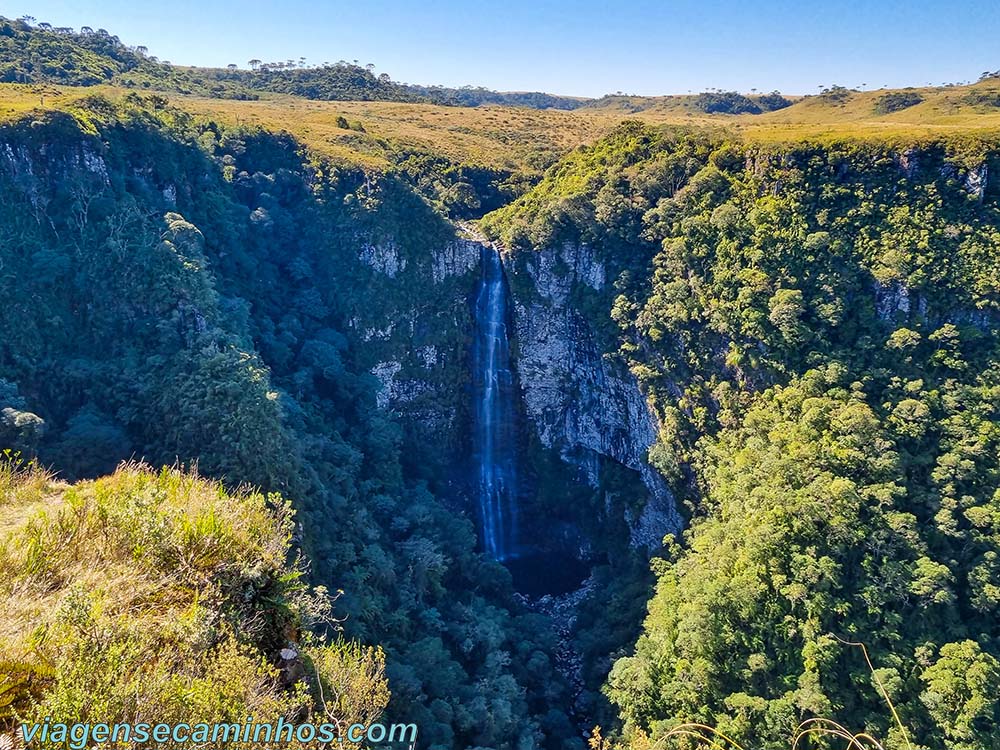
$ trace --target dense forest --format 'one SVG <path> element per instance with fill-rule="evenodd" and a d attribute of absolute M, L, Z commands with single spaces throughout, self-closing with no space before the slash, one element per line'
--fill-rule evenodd
<path fill-rule="evenodd" d="M 1000 223 L 995 186 L 984 181 L 999 153 L 987 142 L 926 143 L 905 150 L 860 143 L 763 147 L 650 129 L 636 123 L 575 154 L 551 172 L 535 191 L 486 219 L 492 229 L 516 247 L 580 241 L 601 247 L 621 269 L 610 313 L 621 328 L 621 350 L 661 416 L 661 433 L 649 459 L 688 497 L 691 526 L 655 563 L 657 585 L 635 653 L 615 663 L 605 690 L 621 711 L 629 746 L 645 747 L 684 721 L 710 725 L 748 747 L 785 748 L 800 721 L 828 716 L 886 739 L 889 747 L 927 747 L 991 747 L 1000 737 L 996 564 L 1000 541 L 993 519 L 1000 481 L 997 453 L 997 329 Z M 865 643 L 876 670 L 871 673 L 860 650 L 847 643 Z M 894 724 L 886 698 L 897 708 L 905 730 Z"/>
<path fill-rule="evenodd" d="M 564 683 L 551 666 L 554 637 L 546 620 L 515 601 L 506 569 L 478 555 L 473 523 L 441 504 L 424 479 L 404 471 L 400 426 L 375 406 L 376 379 L 358 367 L 345 331 L 358 286 L 360 234 L 395 236 L 415 253 L 451 237 L 447 222 L 400 180 L 308 162 L 291 139 L 259 131 L 223 131 L 152 100 L 131 96 L 116 103 L 100 98 L 73 114 L 51 113 L 0 128 L 4 165 L 0 245 L 4 262 L 4 295 L 14 301 L 3 311 L 3 443 L 72 479 L 112 472 L 118 461 L 139 455 L 154 466 L 179 462 L 235 484 L 248 483 L 292 497 L 311 579 L 344 591 L 333 614 L 344 620 L 344 634 L 385 648 L 394 713 L 420 726 L 422 740 L 432 746 L 495 746 L 570 741 L 574 734 L 560 706 Z M 109 703 L 112 720 L 127 708 Z"/>
<path fill-rule="evenodd" d="M 304 720 L 401 721 L 419 726 L 419 747 L 592 750 L 719 746 L 785 750 L 806 727 L 811 748 L 844 747 L 831 721 L 878 738 L 885 750 L 976 750 L 1000 743 L 1000 146 L 990 131 L 809 137 L 621 120 L 588 143 L 518 169 L 397 141 L 338 117 L 374 160 L 333 158 L 288 132 L 191 113 L 178 93 L 244 101 L 275 92 L 309 99 L 551 108 L 582 117 L 595 103 L 555 96 L 402 85 L 357 64 L 250 63 L 251 70 L 175 67 L 104 32 L 0 19 L 0 85 L 32 86 L 32 105 L 0 120 L 0 489 L 0 735 L 22 719 L 126 721 L 141 712 L 172 721 Z M 492 330 L 512 362 L 504 373 L 521 543 L 508 561 L 486 554 L 474 497 L 476 350 L 489 259 L 500 269 Z M 796 105 L 781 95 L 713 91 L 685 99 L 685 116 L 779 115 Z M 901 89 L 864 100 L 866 112 L 889 117 L 924 107 L 928 93 Z M 845 107 L 859 92 L 831 86 L 809 106 Z M 46 106 L 46 86 L 107 86 Z M 622 96 L 602 103 L 638 113 L 663 104 Z"/>

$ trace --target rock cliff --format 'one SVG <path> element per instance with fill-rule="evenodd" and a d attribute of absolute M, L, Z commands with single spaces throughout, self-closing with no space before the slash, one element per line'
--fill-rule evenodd
<path fill-rule="evenodd" d="M 366 282 L 357 294 L 368 302 L 357 305 L 349 325 L 357 337 L 364 366 L 380 381 L 378 404 L 400 415 L 415 441 L 440 446 L 454 453 L 466 426 L 467 351 L 472 321 L 468 300 L 477 279 L 481 245 L 474 240 L 457 237 L 424 255 L 409 254 L 395 243 L 363 242 L 357 258 L 365 268 Z M 442 443 L 442 436 L 452 436 L 453 440 Z"/>
<path fill-rule="evenodd" d="M 582 244 L 568 244 L 506 256 L 514 300 L 517 363 L 525 413 L 542 446 L 557 450 L 562 459 L 578 469 L 580 475 L 591 487 L 599 486 L 601 458 L 610 459 L 638 473 L 650 494 L 641 511 L 628 517 L 632 544 L 655 548 L 666 533 L 680 529 L 680 521 L 673 498 L 662 478 L 647 464 L 647 452 L 657 436 L 657 423 L 635 378 L 624 365 L 609 355 L 616 341 L 601 333 L 584 308 L 590 300 L 602 298 L 607 282 L 607 270 L 594 249 Z"/>
<path fill-rule="evenodd" d="M 541 447 L 553 451 L 568 466 L 569 474 L 590 490 L 600 487 L 604 462 L 611 461 L 635 472 L 648 492 L 648 498 L 631 498 L 624 512 L 634 546 L 657 547 L 666 533 L 679 530 L 681 522 L 666 482 L 648 464 L 646 455 L 657 434 L 658 425 L 636 380 L 624 365 L 610 355 L 617 343 L 592 317 L 597 309 L 605 321 L 607 306 L 597 306 L 606 298 L 607 271 L 594 249 L 578 243 L 502 255 L 512 294 L 512 348 L 524 422 Z M 358 259 L 370 268 L 370 295 L 379 302 L 357 312 L 351 324 L 364 343 L 369 369 L 381 382 L 379 404 L 399 414 L 415 436 L 435 437 L 434 444 L 440 446 L 442 433 L 453 436 L 449 461 L 458 462 L 470 436 L 469 366 L 472 307 L 484 239 L 467 227 L 460 227 L 461 235 L 424 258 L 406 258 L 397 246 L 364 245 Z"/>

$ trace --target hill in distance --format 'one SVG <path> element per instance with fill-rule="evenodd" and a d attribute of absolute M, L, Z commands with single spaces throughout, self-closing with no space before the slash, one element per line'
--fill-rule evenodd
<path fill-rule="evenodd" d="M 145 46 L 128 46 L 105 29 L 57 27 L 28 17 L 16 20 L 0 17 L 0 85 L 0 109 L 0 122 L 39 108 L 74 109 L 74 103 L 97 93 L 114 99 L 132 91 L 159 93 L 185 111 L 229 125 L 248 125 L 289 133 L 327 157 L 382 170 L 420 153 L 455 164 L 475 164 L 517 175 L 520 180 L 536 181 L 556 160 L 578 146 L 595 142 L 626 117 L 653 124 L 715 130 L 759 141 L 850 138 L 914 140 L 969 131 L 984 132 L 1000 129 L 1000 77 L 990 73 L 974 84 L 862 92 L 835 85 L 813 96 L 786 97 L 777 92 L 747 95 L 717 90 L 697 94 L 647 97 L 614 94 L 595 99 L 530 92 L 498 92 L 479 87 L 452 88 L 401 83 L 353 61 L 306 66 L 303 59 L 274 62 L 247 60 L 247 67 L 210 68 L 177 66 L 152 56 Z"/>
<path fill-rule="evenodd" d="M 480 87 L 451 88 L 439 86 L 417 86 L 394 81 L 385 73 L 376 76 L 372 67 L 344 61 L 307 66 L 304 59 L 270 62 L 250 60 L 243 69 L 234 63 L 225 68 L 177 66 L 150 55 L 144 46 L 127 46 L 116 36 L 103 29 L 57 27 L 28 18 L 13 20 L 0 17 L 0 82 L 86 86 L 112 84 L 128 88 L 150 89 L 231 99 L 256 99 L 266 93 L 283 93 L 319 100 L 426 102 L 456 106 L 476 106 L 482 104 L 516 105 L 536 108 L 573 109 L 585 103 L 583 98 L 557 96 L 540 92 L 499 92 Z"/>

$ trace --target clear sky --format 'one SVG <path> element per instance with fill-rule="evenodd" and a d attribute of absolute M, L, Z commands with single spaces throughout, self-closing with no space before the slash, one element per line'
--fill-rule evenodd
<path fill-rule="evenodd" d="M 0 14 L 15 18 L 27 14 L 59 26 L 104 28 L 131 45 L 145 44 L 152 54 L 175 63 L 219 66 L 305 57 L 312 63 L 355 59 L 404 82 L 455 86 L 469 84 L 504 90 L 539 90 L 554 93 L 596 96 L 617 91 L 647 95 L 695 92 L 711 88 L 742 91 L 779 89 L 790 94 L 815 92 L 820 85 L 891 87 L 975 80 L 982 71 L 1000 69 L 1000 4 L 989 0 L 762 0 L 639 0 L 614 3 L 597 0 L 425 0 L 413 2 L 382 0 L 5 0 Z"/>

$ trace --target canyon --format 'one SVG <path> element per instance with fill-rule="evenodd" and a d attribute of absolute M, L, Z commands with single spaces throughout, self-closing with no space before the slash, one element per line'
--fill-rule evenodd
<path fill-rule="evenodd" d="M 329 629 L 358 651 L 348 660 L 384 673 L 377 710 L 418 724 L 432 746 L 579 749 L 597 723 L 638 744 L 681 718 L 732 723 L 746 740 L 768 726 L 793 731 L 796 712 L 825 716 L 838 705 L 860 724 L 893 730 L 866 687 L 870 676 L 830 634 L 870 633 L 872 653 L 897 676 L 907 717 L 929 734 L 960 748 L 951 720 L 926 695 L 952 694 L 956 663 L 989 673 L 994 648 L 998 155 L 991 141 L 768 143 L 628 121 L 512 188 L 512 174 L 402 155 L 398 169 L 325 160 L 289 134 L 198 119 L 160 98 L 132 93 L 42 110 L 0 125 L 0 435 L 10 460 L 51 468 L 59 478 L 35 479 L 34 469 L 9 470 L 46 486 L 20 506 L 11 488 L 12 524 L 81 498 L 117 515 L 114 569 L 139 577 L 155 549 L 157 569 L 218 558 L 223 530 L 206 519 L 187 525 L 183 492 L 172 499 L 171 522 L 141 519 L 180 485 L 200 488 L 190 498 L 234 492 L 224 503 L 237 517 L 245 484 L 261 514 L 246 534 L 264 535 L 275 560 L 299 556 L 297 574 L 275 563 L 263 579 L 252 559 L 226 562 L 204 584 L 216 609 L 199 613 L 208 626 L 177 629 L 180 675 L 200 673 L 234 610 L 246 643 L 269 665 L 273 657 Z M 128 646 L 131 599 L 102 600 L 108 587 L 52 589 L 65 606 L 28 613 L 32 629 L 49 625 L 71 644 L 90 636 L 90 617 Z M 103 691 L 115 711 L 133 710 L 114 678 L 98 685 L 65 668 L 66 649 L 35 646 L 38 676 L 65 667 L 26 703 Z M 3 560 L 37 591 L 51 584 L 36 546 Z M 268 588 L 298 596 L 278 578 L 308 576 L 309 585 L 327 588 L 274 614 Z M 291 686 L 306 665 L 274 659 Z M 11 628 L 20 646 L 36 631 Z"/>

